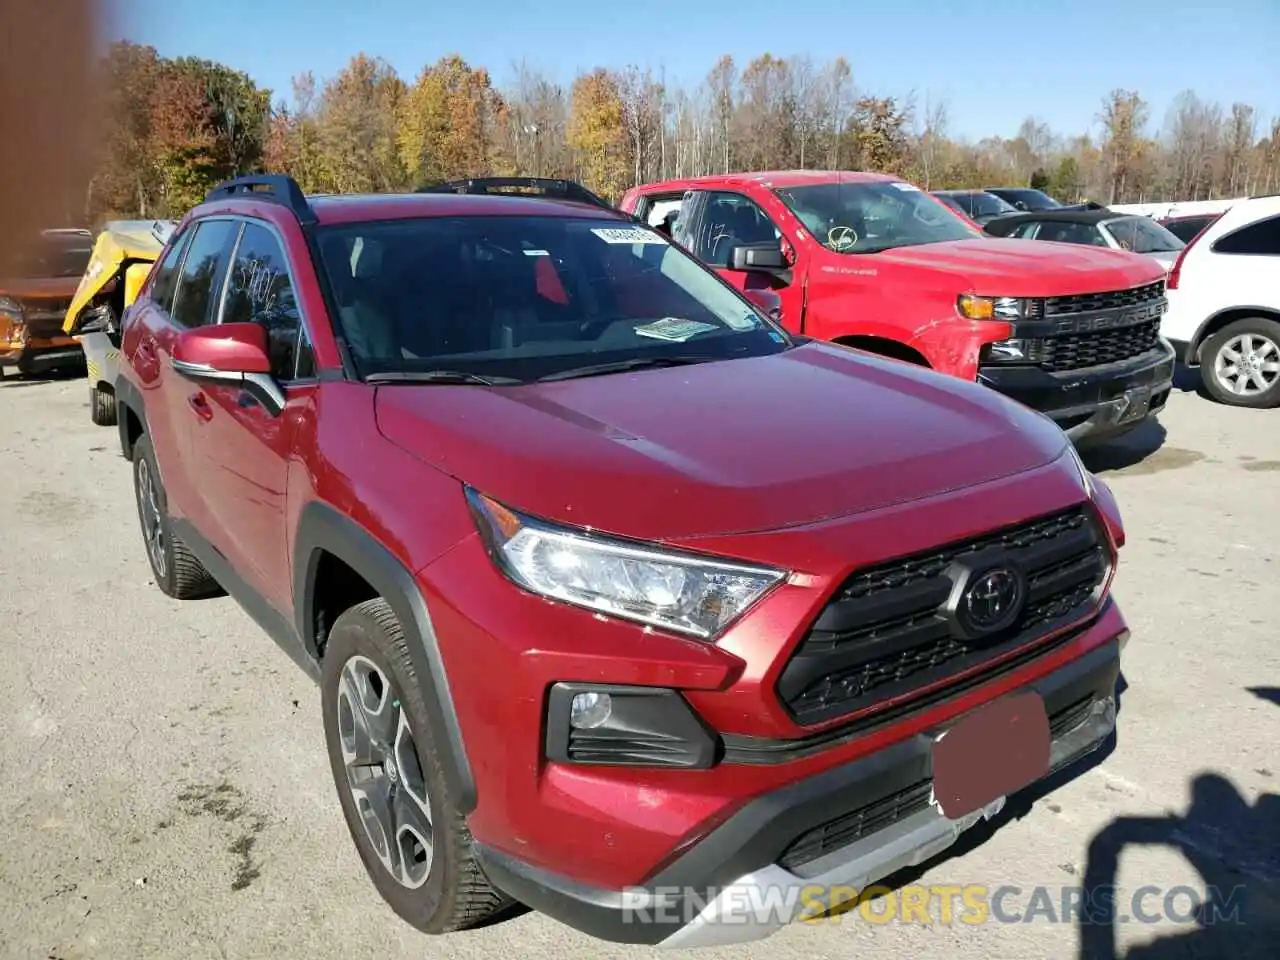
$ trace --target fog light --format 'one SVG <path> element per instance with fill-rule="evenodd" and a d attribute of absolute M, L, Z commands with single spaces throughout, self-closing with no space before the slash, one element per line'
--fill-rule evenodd
<path fill-rule="evenodd" d="M 612 711 L 612 699 L 608 693 L 586 692 L 577 694 L 572 699 L 570 709 L 570 725 L 576 729 L 589 729 L 598 727 L 608 721 Z"/>

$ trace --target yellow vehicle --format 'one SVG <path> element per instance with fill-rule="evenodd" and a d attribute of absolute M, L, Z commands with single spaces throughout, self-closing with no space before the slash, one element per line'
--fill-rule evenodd
<path fill-rule="evenodd" d="M 65 334 L 76 339 L 83 349 L 90 388 L 92 422 L 101 425 L 116 424 L 114 385 L 118 370 L 121 317 L 133 302 L 176 225 L 173 221 L 109 221 L 96 240 L 86 268 L 66 314 L 62 329 Z"/>

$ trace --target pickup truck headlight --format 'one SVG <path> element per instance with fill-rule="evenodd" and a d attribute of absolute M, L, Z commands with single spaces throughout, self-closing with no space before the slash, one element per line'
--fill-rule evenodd
<path fill-rule="evenodd" d="M 1026 301 L 1020 298 L 961 295 L 957 300 L 957 310 L 963 318 L 974 320 L 995 320 L 1014 321 L 1026 316 Z"/>
<path fill-rule="evenodd" d="M 588 530 L 555 525 L 515 511 L 467 487 L 466 495 L 478 528 L 500 570 L 517 585 L 533 593 L 587 609 L 703 639 L 713 639 L 787 576 L 785 571 L 722 561 L 598 535 Z"/>

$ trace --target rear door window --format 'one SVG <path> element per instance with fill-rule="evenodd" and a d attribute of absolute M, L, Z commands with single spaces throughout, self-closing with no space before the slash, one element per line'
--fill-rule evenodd
<path fill-rule="evenodd" d="M 207 220 L 199 223 L 180 271 L 171 316 L 176 323 L 187 328 L 200 327 L 213 322 L 222 289 L 230 248 L 240 228 L 240 222 L 226 220 Z"/>
<path fill-rule="evenodd" d="M 1228 234 L 1217 241 L 1213 247 L 1215 252 L 1229 254 L 1274 256 L 1280 256 L 1280 215 L 1256 222 Z"/>

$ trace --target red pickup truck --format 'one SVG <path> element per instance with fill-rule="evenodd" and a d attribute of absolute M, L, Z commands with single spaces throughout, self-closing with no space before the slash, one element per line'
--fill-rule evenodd
<path fill-rule="evenodd" d="M 825 171 L 792 171 L 731 174 L 649 184 L 632 189 L 623 198 L 621 209 L 653 225 L 670 227 L 676 240 L 754 300 L 779 298 L 782 322 L 791 332 L 906 360 L 991 387 L 1049 416 L 1079 445 L 1109 439 L 1136 426 L 1163 408 L 1171 389 L 1175 354 L 1158 334 L 1165 303 L 1163 267 L 1149 258 L 1114 250 L 993 238 L 914 185 L 886 175 Z"/>

